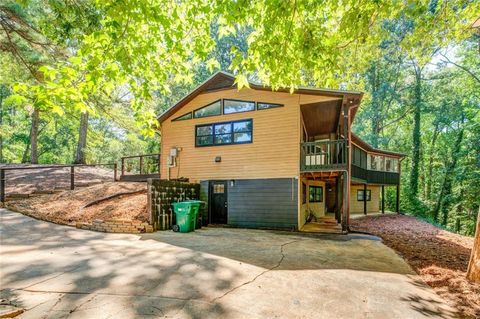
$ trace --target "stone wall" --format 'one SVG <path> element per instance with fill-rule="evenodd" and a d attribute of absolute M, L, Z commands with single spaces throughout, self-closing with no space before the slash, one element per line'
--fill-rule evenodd
<path fill-rule="evenodd" d="M 96 231 L 114 233 L 149 233 L 153 232 L 153 226 L 145 222 L 140 221 L 136 220 L 127 220 L 117 219 L 103 220 L 97 219 L 90 223 L 77 223 L 76 226 L 77 228 Z"/>
<path fill-rule="evenodd" d="M 148 179 L 148 188 L 147 192 L 148 196 L 148 200 L 147 207 L 151 224 L 153 225 L 153 230 L 165 230 L 170 229 L 175 223 L 175 218 L 171 204 L 180 201 L 198 199 L 200 198 L 200 184 L 156 179 Z"/>

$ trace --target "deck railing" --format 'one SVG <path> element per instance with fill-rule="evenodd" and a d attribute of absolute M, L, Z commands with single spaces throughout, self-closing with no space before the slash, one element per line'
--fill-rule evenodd
<path fill-rule="evenodd" d="M 347 168 L 347 155 L 346 140 L 341 140 L 333 140 L 301 143 L 301 152 L 300 167 L 301 171 L 316 171 Z"/>
<path fill-rule="evenodd" d="M 140 154 L 142 155 L 137 155 L 121 157 L 121 173 L 120 180 L 132 180 L 132 181 L 137 179 L 142 180 L 151 177 L 158 177 L 160 173 L 160 154 Z"/>

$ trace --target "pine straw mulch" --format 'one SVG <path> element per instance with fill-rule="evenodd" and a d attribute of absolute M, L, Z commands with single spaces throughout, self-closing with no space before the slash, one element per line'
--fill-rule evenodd
<path fill-rule="evenodd" d="M 96 219 L 120 219 L 139 220 L 144 222 L 148 221 L 146 205 L 147 204 L 146 183 L 124 182 L 104 182 L 104 183 L 86 187 L 77 188 L 72 191 L 68 190 L 53 194 L 41 195 L 23 199 L 10 200 L 6 202 L 6 207 L 13 210 L 35 218 L 65 225 L 75 225 L 76 222 L 90 222 Z M 136 192 L 138 193 L 119 196 L 101 202 L 85 208 L 84 206 L 96 200 L 121 192 Z"/>
<path fill-rule="evenodd" d="M 69 189 L 70 185 L 70 167 L 42 168 L 49 165 L 14 164 L 4 165 L 0 164 L 0 168 L 12 168 L 17 167 L 19 168 L 32 167 L 36 169 L 31 169 L 9 170 L 5 171 L 6 183 L 6 194 L 30 194 L 39 191 L 51 191 L 61 189 Z M 75 168 L 75 187 L 88 186 L 104 182 L 112 181 L 114 176 L 114 170 L 103 167 L 80 166 Z"/>
<path fill-rule="evenodd" d="M 472 283 L 466 280 L 466 273 L 473 243 L 473 238 L 452 233 L 438 228 L 428 223 L 411 216 L 399 215 L 385 215 L 383 216 L 369 216 L 351 220 L 351 229 L 358 231 L 364 231 L 381 237 L 384 243 L 399 253 L 422 278 L 430 286 L 452 306 L 459 310 L 460 314 L 467 318 L 480 318 L 480 285 Z"/>

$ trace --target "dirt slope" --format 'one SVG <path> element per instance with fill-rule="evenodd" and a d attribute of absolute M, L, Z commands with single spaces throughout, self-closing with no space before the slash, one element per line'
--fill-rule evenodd
<path fill-rule="evenodd" d="M 0 168 L 5 167 L 37 167 L 40 169 L 12 170 L 5 171 L 6 185 L 6 194 L 29 194 L 38 191 L 48 191 L 58 189 L 69 189 L 70 185 L 70 168 L 66 167 L 60 168 L 40 168 L 46 165 L 34 165 L 18 164 L 12 165 L 0 165 Z M 112 169 L 101 167 L 75 167 L 75 185 L 81 187 L 108 181 L 113 181 L 114 173 Z"/>
<path fill-rule="evenodd" d="M 58 193 L 13 200 L 7 202 L 7 207 L 39 219 L 50 221 L 61 224 L 73 225 L 77 222 L 89 222 L 95 219 L 134 219 L 143 221 L 147 221 L 146 202 L 147 204 L 146 183 L 120 182 L 104 182 L 104 183 L 86 187 L 81 187 L 74 190 L 62 191 Z M 84 206 L 96 200 L 119 193 L 136 191 L 141 193 L 130 195 L 125 195 L 113 198 L 91 206 L 86 208 Z"/>

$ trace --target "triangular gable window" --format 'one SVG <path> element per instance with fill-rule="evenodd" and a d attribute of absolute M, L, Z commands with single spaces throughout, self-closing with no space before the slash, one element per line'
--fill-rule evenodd
<path fill-rule="evenodd" d="M 190 112 L 173 119 L 173 121 L 178 121 L 192 119 L 192 112 Z"/>
<path fill-rule="evenodd" d="M 221 100 L 216 101 L 196 110 L 193 113 L 193 117 L 196 118 L 206 117 L 210 116 L 221 115 Z"/>

